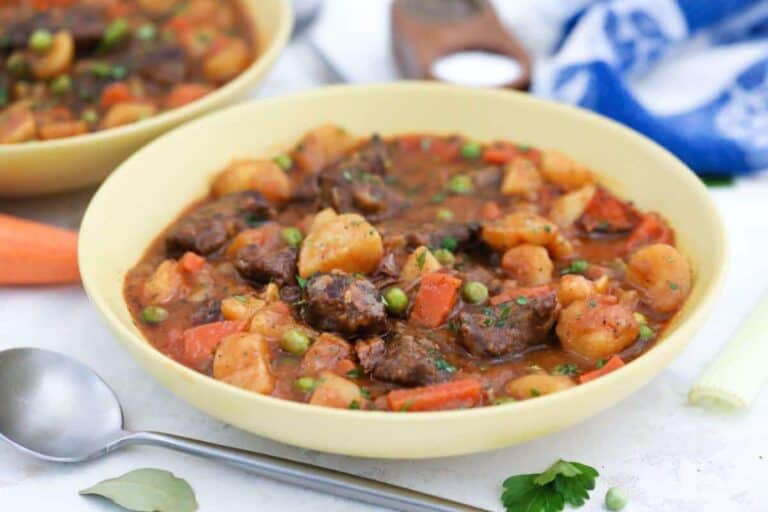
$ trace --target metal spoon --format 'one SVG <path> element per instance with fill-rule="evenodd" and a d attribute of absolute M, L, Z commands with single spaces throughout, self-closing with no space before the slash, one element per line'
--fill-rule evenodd
<path fill-rule="evenodd" d="M 86 366 L 64 355 L 42 349 L 18 348 L 0 352 L 0 437 L 19 449 L 42 459 L 59 462 L 81 462 L 98 458 L 124 446 L 145 444 L 168 448 L 229 464 L 278 481 L 363 502 L 409 512 L 481 511 L 481 509 L 403 488 L 307 464 L 164 433 L 152 432 L 132 432 L 124 430 L 122 409 L 114 393 L 98 375 Z"/>

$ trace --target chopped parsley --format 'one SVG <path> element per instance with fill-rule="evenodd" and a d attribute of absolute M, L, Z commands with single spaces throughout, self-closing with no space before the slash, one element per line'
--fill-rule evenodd
<path fill-rule="evenodd" d="M 248 298 L 244 295 L 240 294 L 236 295 L 233 295 L 232 298 L 241 303 L 245 303 L 247 299 Z"/>
<path fill-rule="evenodd" d="M 352 175 L 349 170 L 345 170 L 342 172 L 342 176 L 348 181 L 353 181 L 353 179 Z"/>
<path fill-rule="evenodd" d="M 446 199 L 447 195 L 445 191 L 440 191 L 433 195 L 431 199 L 430 200 L 431 203 L 436 204 L 442 203 Z"/>
<path fill-rule="evenodd" d="M 371 398 L 370 391 L 366 388 L 360 388 L 360 395 L 364 398 L 368 400 L 372 399 Z"/>
<path fill-rule="evenodd" d="M 308 280 L 304 278 L 303 279 L 300 275 L 296 275 L 296 280 L 298 284 L 301 289 L 305 289 L 307 285 Z"/>
<path fill-rule="evenodd" d="M 531 388 L 530 391 L 530 396 L 533 397 L 538 397 L 542 394 L 541 393 L 537 388 Z"/>
<path fill-rule="evenodd" d="M 360 404 L 358 400 L 352 400 L 352 402 L 350 402 L 349 407 L 350 410 L 359 410 L 360 408 Z"/>
<path fill-rule="evenodd" d="M 449 373 L 453 373 L 457 370 L 456 367 L 441 357 L 435 359 L 435 365 L 438 370 L 445 371 Z"/>
<path fill-rule="evenodd" d="M 423 269 L 426 261 L 426 257 L 427 251 L 426 249 L 420 252 L 417 256 L 416 261 L 417 265 L 420 270 Z"/>
<path fill-rule="evenodd" d="M 676 283 L 669 281 L 668 280 L 668 285 L 671 291 L 672 290 L 677 290 L 679 287 L 680 286 Z"/>
<path fill-rule="evenodd" d="M 565 461 L 561 459 L 540 474 L 524 474 L 511 476 L 503 482 L 503 491 L 501 500 L 507 512 L 521 512 L 525 511 L 548 512 L 559 512 L 563 510 L 566 503 L 574 507 L 582 507 L 589 498 L 589 492 L 595 488 L 595 481 L 599 474 L 594 468 L 580 463 Z"/>
<path fill-rule="evenodd" d="M 355 379 L 361 377 L 363 373 L 362 368 L 358 366 L 346 372 L 346 377 Z"/>
<path fill-rule="evenodd" d="M 453 332 L 458 332 L 459 330 L 459 326 L 457 321 L 453 319 L 448 322 L 448 328 Z"/>
<path fill-rule="evenodd" d="M 575 364 L 569 363 L 557 364 L 553 370 L 553 374 L 557 375 L 572 376 L 578 374 L 578 368 Z"/>
<path fill-rule="evenodd" d="M 518 297 L 515 302 L 519 305 L 523 306 L 528 304 L 529 303 L 529 299 L 526 296 L 522 295 Z"/>
<path fill-rule="evenodd" d="M 603 367 L 607 363 L 607 359 L 603 358 L 602 358 L 596 363 L 595 367 L 598 369 Z"/>

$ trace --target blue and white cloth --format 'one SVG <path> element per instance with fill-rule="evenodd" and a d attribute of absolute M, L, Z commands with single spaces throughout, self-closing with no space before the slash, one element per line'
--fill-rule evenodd
<path fill-rule="evenodd" d="M 562 20 L 561 35 L 550 56 L 540 61 L 534 77 L 533 92 L 538 95 L 588 108 L 619 121 L 643 133 L 669 149 L 700 174 L 740 174 L 768 167 L 768 0 L 598 0 L 583 3 L 576 12 Z M 658 94 L 672 94 L 682 100 L 671 108 L 653 109 L 652 93 L 641 91 L 658 66 L 668 75 L 679 74 L 678 64 L 684 72 L 697 77 L 697 84 L 680 75 L 678 83 L 657 76 L 664 85 L 656 88 Z M 695 59 L 690 59 L 691 47 L 695 47 Z M 691 102 L 685 95 L 697 97 Z"/>
<path fill-rule="evenodd" d="M 667 147 L 700 174 L 741 174 L 768 167 L 768 0 L 492 0 L 503 22 L 513 30 L 534 56 L 533 94 L 592 109 L 632 127 Z M 383 82 L 400 78 L 389 48 L 389 0 L 325 0 L 323 13 L 313 29 L 311 37 L 344 79 L 351 82 Z"/>

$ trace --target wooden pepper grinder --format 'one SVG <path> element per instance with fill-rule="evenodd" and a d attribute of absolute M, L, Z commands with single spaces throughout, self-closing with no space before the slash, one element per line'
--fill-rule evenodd
<path fill-rule="evenodd" d="M 525 48 L 502 24 L 489 0 L 394 0 L 392 4 L 392 44 L 397 64 L 404 77 L 416 79 L 443 79 L 435 74 L 435 66 L 442 59 L 454 54 L 459 55 L 468 51 L 491 52 L 506 62 L 510 62 L 507 57 L 514 59 L 520 68 L 510 74 L 510 82 L 496 85 L 524 90 L 529 87 L 531 79 L 531 59 Z"/>

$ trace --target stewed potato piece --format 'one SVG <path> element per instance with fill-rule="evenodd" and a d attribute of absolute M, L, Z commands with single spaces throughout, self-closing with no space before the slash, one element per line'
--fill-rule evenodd
<path fill-rule="evenodd" d="M 564 349 L 581 355 L 595 361 L 617 353 L 630 345 L 637 339 L 639 332 L 639 326 L 631 310 L 619 304 L 611 303 L 603 297 L 579 300 L 573 302 L 561 311 L 556 328 L 557 335 Z"/>
<path fill-rule="evenodd" d="M 407 283 L 416 279 L 423 274 L 439 270 L 442 266 L 429 249 L 425 246 L 420 246 L 413 251 L 408 257 L 400 273 L 400 280 Z"/>
<path fill-rule="evenodd" d="M 628 263 L 626 277 L 627 281 L 638 289 L 651 307 L 661 312 L 671 312 L 679 308 L 688 296 L 691 286 L 691 271 L 688 261 L 673 246 L 665 244 L 653 244 L 640 249 L 631 256 Z"/>
<path fill-rule="evenodd" d="M 329 208 L 317 214 L 320 219 L 316 219 L 302 245 L 298 261 L 299 273 L 304 279 L 317 272 L 328 272 L 332 270 L 340 270 L 350 273 L 370 273 L 377 268 L 382 257 L 383 251 L 382 239 L 377 230 L 362 216 L 351 213 L 338 215 Z"/>
<path fill-rule="evenodd" d="M 501 265 L 506 271 L 510 273 L 511 277 L 524 286 L 537 286 L 549 283 L 552 278 L 552 274 L 554 267 L 547 251 L 544 247 L 528 244 L 524 244 L 508 249 L 504 254 Z"/>
<path fill-rule="evenodd" d="M 219 197 L 230 193 L 248 190 L 254 190 L 259 192 L 268 200 L 274 202 L 284 201 L 290 197 L 291 187 L 290 182 L 283 169 L 270 160 L 243 159 L 234 161 L 216 177 L 212 185 L 212 193 Z"/>
<path fill-rule="evenodd" d="M 541 151 L 541 169 L 542 173 L 546 179 L 560 186 L 566 190 L 573 190 L 594 182 L 594 176 L 588 168 L 570 158 L 570 157 L 556 150 L 549 149 Z"/>
<path fill-rule="evenodd" d="M 522 400 L 545 395 L 571 388 L 576 386 L 575 382 L 569 377 L 561 375 L 531 374 L 513 379 L 505 385 L 507 393 L 517 400 Z"/>
<path fill-rule="evenodd" d="M 216 350 L 213 363 L 213 374 L 214 378 L 241 388 L 263 394 L 269 394 L 273 391 L 275 384 L 275 379 L 269 369 L 269 348 L 263 336 L 257 333 L 235 333 L 224 339 Z"/>
<path fill-rule="evenodd" d="M 318 384 L 313 393 L 309 402 L 310 404 L 336 408 L 349 409 L 360 409 L 365 400 L 358 385 L 349 380 L 339 376 L 330 371 L 324 371 L 319 374 Z"/>

